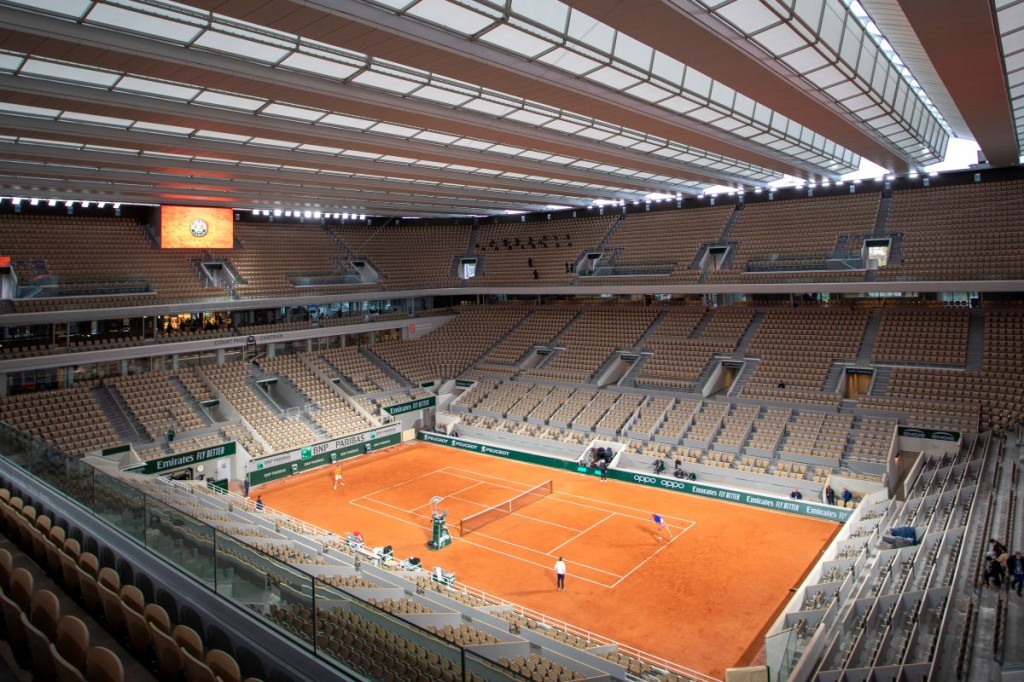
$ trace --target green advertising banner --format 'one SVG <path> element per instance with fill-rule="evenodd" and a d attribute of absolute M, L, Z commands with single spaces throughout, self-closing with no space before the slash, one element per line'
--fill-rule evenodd
<path fill-rule="evenodd" d="M 715 499 L 843 523 L 849 518 L 853 510 L 829 505 L 757 494 L 734 490 L 725 487 L 647 474 L 609 469 L 607 473 L 609 478 Z M 597 470 L 580 465 L 574 462 L 550 456 L 522 452 L 427 432 L 419 432 L 417 438 L 423 441 L 479 453 L 589 474 L 598 474 Z"/>
<path fill-rule="evenodd" d="M 232 441 L 224 444 L 203 449 L 146 461 L 141 472 L 148 475 L 156 474 L 175 469 L 192 466 L 210 460 L 236 454 L 236 442 Z M 134 465 L 126 469 L 135 469 Z"/>
<path fill-rule="evenodd" d="M 393 416 L 396 416 L 410 412 L 433 407 L 436 405 L 436 396 L 429 396 L 429 397 L 408 402 L 382 407 L 383 411 Z"/>
<path fill-rule="evenodd" d="M 304 448 L 296 452 L 270 456 L 250 463 L 248 475 L 251 487 L 301 473 L 342 460 L 395 445 L 401 443 L 401 432 L 397 427 L 366 432 L 309 448 Z M 323 445 L 339 445 L 324 450 Z"/>
<path fill-rule="evenodd" d="M 467 387 L 465 388 L 472 387 L 475 383 L 475 381 L 466 380 L 460 379 L 455 379 L 455 387 Z"/>
<path fill-rule="evenodd" d="M 107 456 L 120 453 L 127 452 L 131 450 L 131 444 L 122 444 L 124 445 L 115 446 L 101 450 L 101 456 Z"/>

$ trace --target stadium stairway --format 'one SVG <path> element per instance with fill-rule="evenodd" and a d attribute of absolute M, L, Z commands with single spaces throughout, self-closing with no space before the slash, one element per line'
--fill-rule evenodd
<path fill-rule="evenodd" d="M 845 376 L 846 370 L 849 366 L 845 361 L 833 361 L 825 378 L 822 390 L 827 393 L 834 393 L 839 391 L 841 379 Z"/>
<path fill-rule="evenodd" d="M 873 396 L 884 396 L 887 392 L 889 382 L 893 368 L 889 366 L 875 366 L 874 375 L 868 395 Z"/>
<path fill-rule="evenodd" d="M 214 421 L 207 411 L 200 406 L 192 395 L 184 385 L 178 376 L 173 375 L 168 377 L 168 379 L 173 387 L 183 400 L 204 423 L 208 425 L 213 425 Z"/>
<path fill-rule="evenodd" d="M 883 195 L 880 200 L 877 213 L 872 237 L 877 238 L 881 238 L 887 236 L 887 221 L 889 216 L 891 204 L 891 195 Z"/>
<path fill-rule="evenodd" d="M 871 312 L 869 317 L 857 356 L 857 360 L 866 362 L 870 361 L 873 348 L 881 322 L 881 309 L 876 309 Z"/>
<path fill-rule="evenodd" d="M 728 394 L 730 396 L 739 396 L 752 375 L 756 370 L 760 360 L 756 358 L 748 358 L 744 360 L 744 365 L 730 387 Z M 701 387 L 707 379 L 702 372 L 701 376 L 698 380 L 697 387 Z M 716 365 L 711 366 L 712 370 Z M 705 373 L 709 372 L 706 368 Z"/>
<path fill-rule="evenodd" d="M 1024 598 L 1017 598 L 1008 591 L 1007 596 L 1003 659 L 1003 669 L 1004 679 L 1012 672 L 1018 675 L 1017 679 L 1024 678 Z M 1024 495 L 1019 494 L 1021 470 L 1024 466 L 1024 460 L 1020 441 L 1012 435 L 1007 438 L 1006 445 L 1008 461 L 1016 462 L 1017 468 L 1016 480 L 1011 480 L 1013 495 L 1013 506 L 1008 510 L 1014 526 L 1004 541 L 1012 551 L 1024 550 Z"/>
<path fill-rule="evenodd" d="M 411 382 L 395 370 L 386 362 L 370 349 L 361 347 L 358 352 L 401 386 L 406 387 L 411 386 Z"/>
<path fill-rule="evenodd" d="M 632 347 L 633 352 L 639 352 L 644 348 L 647 342 L 656 332 L 661 323 L 668 314 L 668 309 L 662 309 L 644 332 L 637 340 Z"/>
<path fill-rule="evenodd" d="M 753 338 L 757 332 L 765 318 L 765 312 L 757 312 L 753 317 L 744 333 L 740 338 L 734 354 L 737 357 L 743 357 Z"/>
<path fill-rule="evenodd" d="M 616 232 L 623 222 L 625 222 L 627 216 L 623 212 L 615 221 L 611 226 L 598 245 L 597 250 L 602 251 L 606 250 L 611 240 Z"/>
<path fill-rule="evenodd" d="M 107 386 L 96 386 L 90 391 L 117 435 L 125 442 L 139 442 L 151 439 L 145 429 L 134 418 L 121 399 L 117 396 L 112 388 Z"/>
<path fill-rule="evenodd" d="M 984 369 L 983 361 L 984 347 L 984 315 L 982 309 L 978 308 L 972 308 L 969 312 L 969 320 L 968 341 L 966 355 L 966 370 L 980 371 Z"/>
<path fill-rule="evenodd" d="M 718 244 L 724 244 L 728 242 L 732 231 L 741 216 L 744 204 L 741 202 L 736 204 L 735 208 L 731 213 L 719 237 Z"/>
<path fill-rule="evenodd" d="M 619 380 L 615 385 L 622 387 L 636 387 L 636 380 L 641 368 L 653 355 L 653 353 L 641 352 L 638 360 L 635 361 L 630 368 Z"/>
<path fill-rule="evenodd" d="M 583 316 L 589 309 L 583 306 L 565 325 L 564 327 L 553 336 L 547 345 L 550 347 L 557 345 L 561 340 Z"/>
<path fill-rule="evenodd" d="M 474 363 L 475 364 L 486 360 L 490 354 L 504 342 L 510 336 L 530 319 L 536 310 L 535 308 L 523 316 L 505 333 L 497 339 L 478 356 Z"/>

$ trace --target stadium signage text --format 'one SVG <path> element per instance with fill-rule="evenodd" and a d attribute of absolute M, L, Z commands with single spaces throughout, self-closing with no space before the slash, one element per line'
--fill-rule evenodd
<path fill-rule="evenodd" d="M 722 487 L 679 480 L 672 477 L 662 477 L 610 469 L 607 474 L 610 478 L 741 504 L 843 523 L 848 519 L 853 510 L 821 504 L 747 493 Z M 492 455 L 584 473 L 590 473 L 590 468 L 579 466 L 572 460 L 564 460 L 553 456 L 529 453 L 494 447 L 481 443 L 428 432 L 418 432 L 417 439 L 473 452 Z"/>
<path fill-rule="evenodd" d="M 956 442 L 960 440 L 961 434 L 955 431 L 936 430 L 901 426 L 898 429 L 898 436 L 910 438 L 918 438 L 951 442 Z"/>
<path fill-rule="evenodd" d="M 389 406 L 382 407 L 382 410 L 392 416 L 396 416 L 410 412 L 433 407 L 436 405 L 436 397 L 430 395 L 429 397 Z"/>
<path fill-rule="evenodd" d="M 232 441 L 221 445 L 211 447 L 152 460 L 145 462 L 144 467 L 140 470 L 142 474 L 150 475 L 195 465 L 210 460 L 236 454 L 236 443 Z"/>
<path fill-rule="evenodd" d="M 248 337 L 233 337 L 213 340 L 211 345 L 215 347 L 241 346 L 247 343 L 266 343 L 283 339 L 284 333 L 270 333 L 264 334 L 256 335 L 254 341 L 252 336 Z"/>
<path fill-rule="evenodd" d="M 339 461 L 395 445 L 401 442 L 401 425 L 393 424 L 388 426 L 374 429 L 292 451 L 266 457 L 250 462 L 248 469 L 249 485 L 258 485 L 308 471 Z"/>
<path fill-rule="evenodd" d="M 255 471 L 278 465 L 301 460 L 305 449 L 314 456 L 343 449 L 349 446 L 397 434 L 401 432 L 401 424 L 392 424 L 332 440 L 319 443 L 314 445 L 256 459 L 251 461 L 248 466 L 249 471 Z"/>

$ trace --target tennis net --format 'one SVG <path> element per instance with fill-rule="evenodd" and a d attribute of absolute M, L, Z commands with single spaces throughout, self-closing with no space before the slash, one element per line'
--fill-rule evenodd
<path fill-rule="evenodd" d="M 464 536 L 492 522 L 509 515 L 530 504 L 549 495 L 553 492 L 553 480 L 548 480 L 513 498 L 492 507 L 463 518 L 459 523 L 460 536 Z"/>

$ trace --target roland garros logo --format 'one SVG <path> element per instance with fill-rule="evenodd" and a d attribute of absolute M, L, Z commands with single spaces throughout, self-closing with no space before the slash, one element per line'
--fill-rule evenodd
<path fill-rule="evenodd" d="M 193 236 L 197 238 L 201 238 L 208 234 L 209 228 L 208 224 L 205 220 L 200 218 L 192 221 L 190 225 L 190 231 Z"/>

